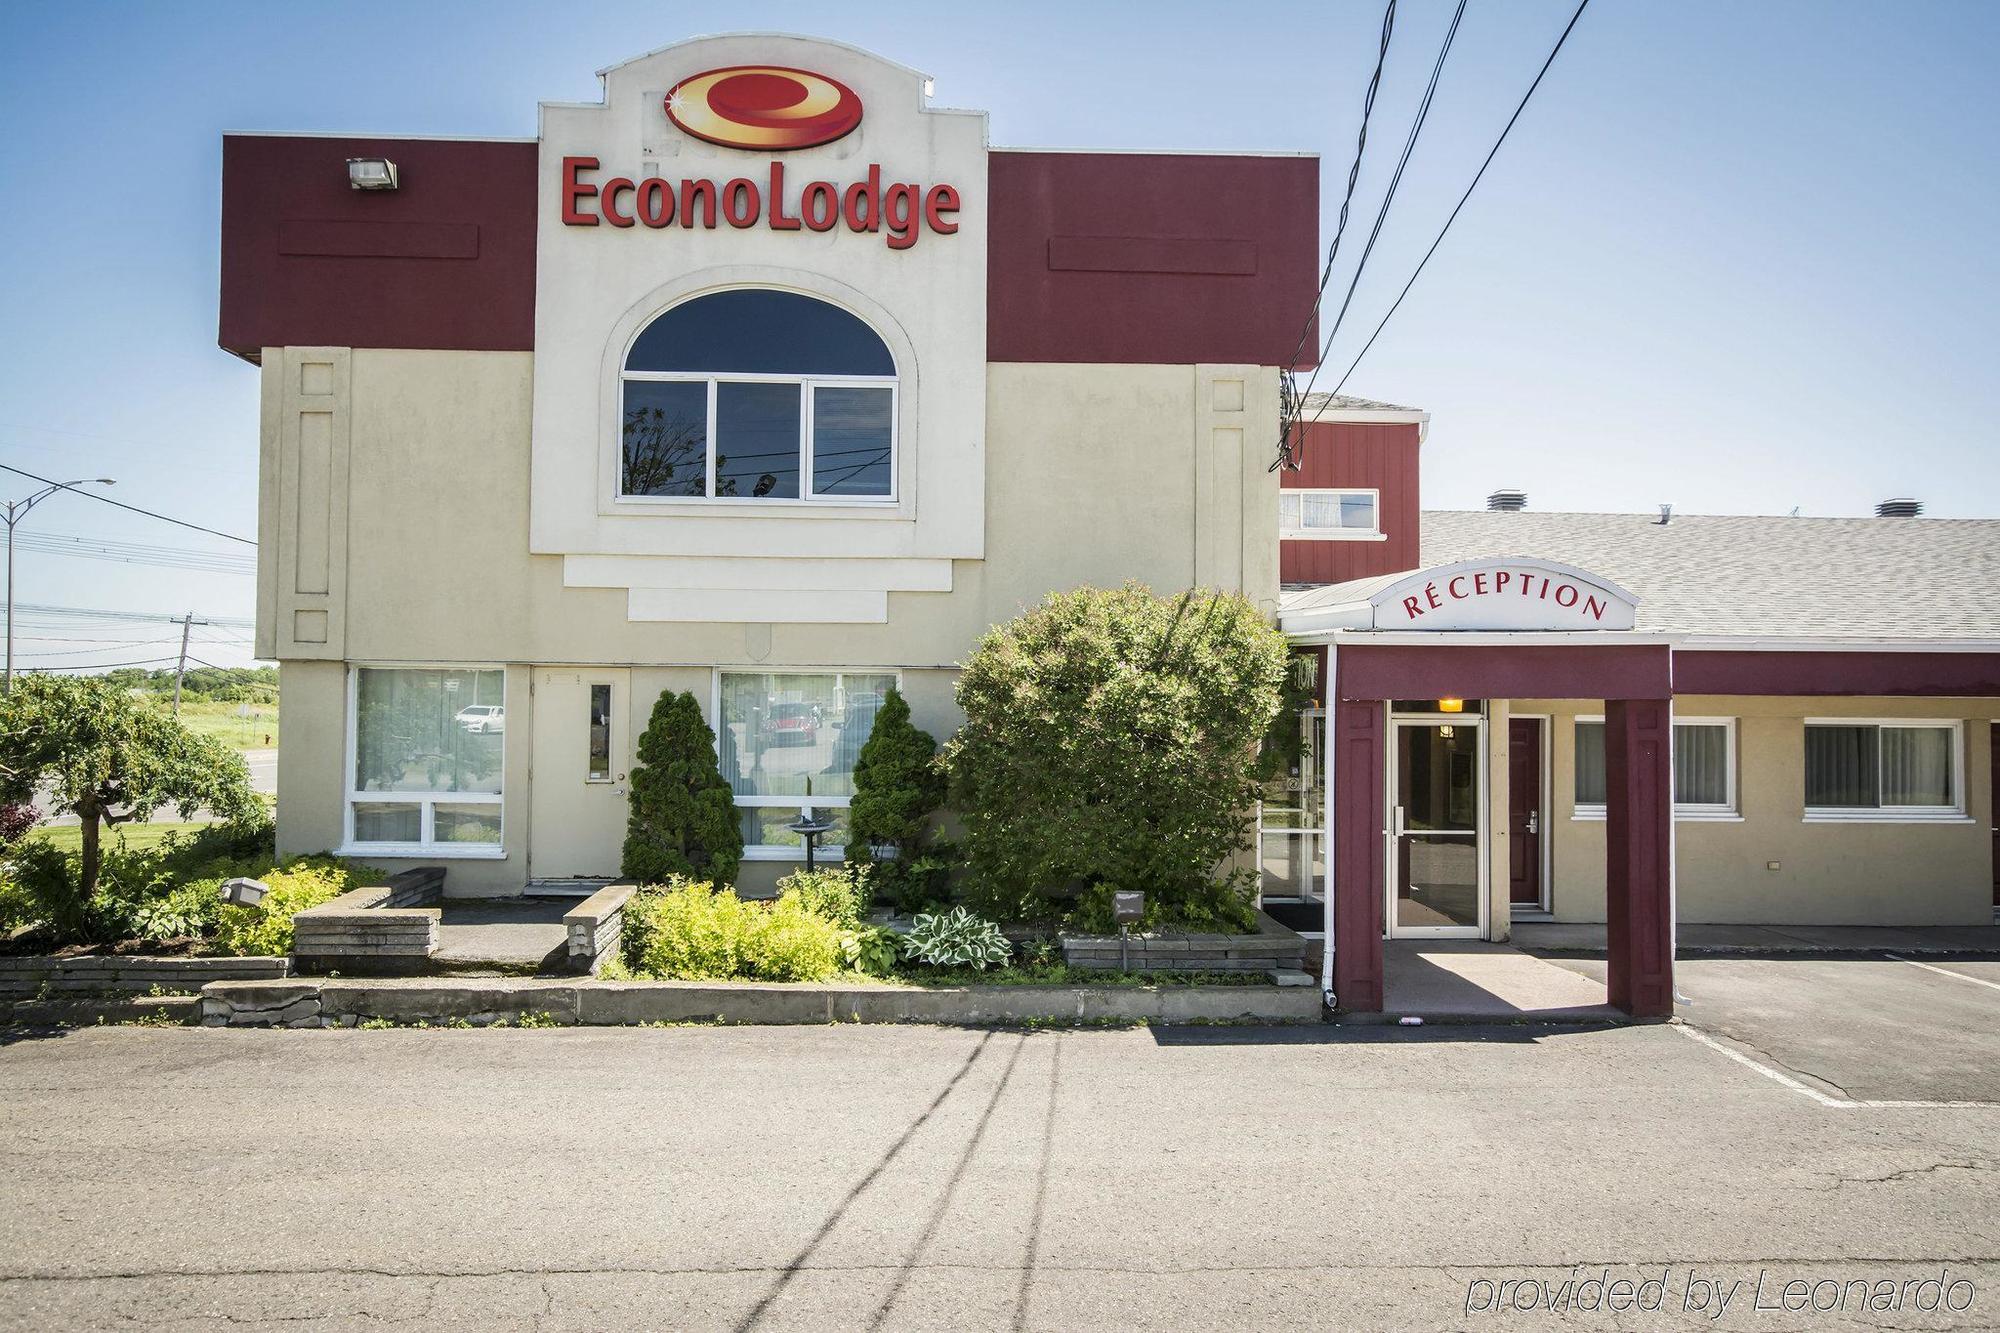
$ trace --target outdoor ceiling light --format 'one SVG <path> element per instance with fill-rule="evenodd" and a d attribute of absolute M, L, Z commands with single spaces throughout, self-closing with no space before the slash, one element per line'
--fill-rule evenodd
<path fill-rule="evenodd" d="M 1442 698 L 1437 701 L 1439 711 L 1443 713 L 1461 713 L 1464 708 L 1464 700 L 1459 698 Z"/>
<path fill-rule="evenodd" d="M 358 190 L 394 190 L 398 188 L 398 171 L 394 162 L 382 157 L 347 158 L 348 178 L 351 188 Z"/>

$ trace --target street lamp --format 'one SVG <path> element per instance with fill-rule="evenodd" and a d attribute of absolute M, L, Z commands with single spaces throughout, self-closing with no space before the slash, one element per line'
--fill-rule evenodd
<path fill-rule="evenodd" d="M 52 483 L 22 500 L 4 502 L 4 520 L 7 532 L 6 585 L 6 629 L 4 681 L 0 681 L 0 693 L 10 693 L 13 675 L 14 641 L 14 534 L 17 523 L 41 501 L 60 491 L 73 489 L 85 484 L 115 485 L 114 479 L 98 478 Z"/>

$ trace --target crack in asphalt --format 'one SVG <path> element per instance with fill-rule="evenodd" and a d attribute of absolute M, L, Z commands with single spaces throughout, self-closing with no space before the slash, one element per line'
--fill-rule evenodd
<path fill-rule="evenodd" d="M 1170 1277 L 1236 1273 L 1537 1273 L 1599 1268 L 1638 1269 L 1661 1265 L 1723 1269 L 1783 1266 L 1806 1267 L 1846 1264 L 1893 1266 L 2000 1264 L 2000 1252 L 1985 1255 L 1915 1256 L 1855 1255 L 1794 1255 L 1746 1257 L 1622 1257 L 1551 1261 L 1400 1263 L 1319 1262 L 1161 1266 L 1039 1263 L 1037 1272 Z M 768 1264 L 667 1266 L 611 1265 L 589 1267 L 438 1270 L 397 1270 L 363 1266 L 348 1267 L 247 1269 L 162 1269 L 90 1274 L 0 1274 L 0 1283 L 73 1283 L 175 1279 L 209 1280 L 232 1277 L 273 1278 L 356 1276 L 442 1282 L 502 1278 L 539 1279 L 606 1276 L 733 1276 L 812 1272 L 898 1272 L 908 1269 L 943 1272 L 1008 1273 L 1024 1271 L 1025 1264 L 948 1261 L 910 1264 L 895 1262 L 828 1265 L 777 1263 Z"/>

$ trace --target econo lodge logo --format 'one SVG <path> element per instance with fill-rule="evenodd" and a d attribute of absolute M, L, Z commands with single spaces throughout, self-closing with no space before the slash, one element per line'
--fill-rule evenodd
<path fill-rule="evenodd" d="M 859 127 L 863 107 L 857 94 L 842 83 L 813 72 L 789 67 L 752 65 L 728 67 L 699 73 L 681 81 L 665 96 L 665 113 L 685 133 L 717 145 L 755 151 L 783 151 L 813 147 L 836 141 Z"/>

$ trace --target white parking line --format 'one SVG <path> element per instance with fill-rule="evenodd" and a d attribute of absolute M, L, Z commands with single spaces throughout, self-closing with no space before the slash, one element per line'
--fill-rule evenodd
<path fill-rule="evenodd" d="M 1853 1100 L 1832 1097 L 1773 1067 L 1755 1059 L 1683 1022 L 1669 1025 L 1695 1041 L 1830 1109 L 2000 1109 L 2000 1103 L 1977 1101 Z"/>
<path fill-rule="evenodd" d="M 2000 983 L 1970 976 L 1941 967 L 1889 953 L 1885 957 L 1963 982 L 2000 991 Z"/>

